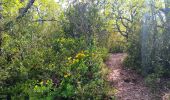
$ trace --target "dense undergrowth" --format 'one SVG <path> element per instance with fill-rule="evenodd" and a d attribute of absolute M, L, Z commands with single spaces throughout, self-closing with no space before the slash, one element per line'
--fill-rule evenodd
<path fill-rule="evenodd" d="M 25 99 L 34 100 L 44 100 L 67 99 L 80 99 L 84 100 L 89 99 L 100 99 L 108 97 L 108 90 L 109 88 L 106 79 L 107 69 L 103 61 L 107 57 L 108 51 L 107 46 L 98 45 L 102 42 L 96 37 L 98 33 L 102 31 L 103 24 L 100 17 L 97 6 L 89 3 L 88 6 L 84 3 L 80 3 L 72 5 L 65 11 L 61 10 L 60 6 L 56 2 L 52 1 L 35 1 L 35 8 L 41 6 L 40 11 L 48 13 L 38 13 L 41 15 L 36 15 L 36 9 L 32 8 L 23 16 L 18 17 L 15 20 L 15 16 L 18 16 L 18 13 L 12 12 L 14 10 L 12 6 L 14 2 L 17 10 L 25 6 L 26 2 L 19 2 L 14 0 L 3 5 L 4 9 L 2 12 L 4 19 L 1 23 L 2 27 L 0 28 L 5 28 L 5 30 L 1 32 L 1 42 L 0 46 L 1 50 L 0 59 L 0 100 L 5 98 L 14 100 L 18 99 L 21 100 Z M 43 19 L 49 19 L 49 21 L 44 20 L 40 21 L 38 16 L 44 16 Z M 12 15 L 8 15 L 7 9 L 11 10 Z M 7 8 L 6 9 L 6 5 L 12 5 Z M 99 22 L 101 26 L 96 27 Z M 78 24 L 81 27 L 82 24 L 82 28 L 78 28 Z M 10 21 L 12 17 L 14 20 Z M 87 29 L 83 29 L 84 26 Z M 87 22 L 82 22 L 82 20 Z"/>
<path fill-rule="evenodd" d="M 145 77 L 147 83 L 151 85 L 154 83 L 160 83 L 162 78 L 168 79 L 170 75 L 170 59 L 169 52 L 170 48 L 169 33 L 170 32 L 169 23 L 170 16 L 165 12 L 161 5 L 169 6 L 169 2 L 161 2 L 152 0 L 146 5 L 144 0 L 78 0 L 74 1 L 56 0 L 1 0 L 0 3 L 0 97 L 14 100 L 19 99 L 24 99 L 37 100 L 42 99 L 46 100 L 61 99 L 80 99 L 84 100 L 89 99 L 105 99 L 109 96 L 114 96 L 114 89 L 110 88 L 106 80 L 106 76 L 108 71 L 104 64 L 107 59 L 109 53 L 127 53 L 128 55 L 123 64 L 127 67 L 135 70 Z M 165 16 L 161 19 L 161 15 Z M 149 18 L 144 18 L 149 16 Z"/>

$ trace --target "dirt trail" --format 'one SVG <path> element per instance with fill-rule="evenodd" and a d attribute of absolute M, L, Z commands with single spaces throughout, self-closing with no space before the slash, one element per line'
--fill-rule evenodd
<path fill-rule="evenodd" d="M 124 59 L 126 56 L 126 54 L 122 53 L 116 53 L 118 54 L 113 54 L 111 55 L 106 63 L 110 69 L 111 70 L 109 75 L 108 76 L 108 80 L 110 81 L 111 85 L 115 87 L 117 91 L 116 94 L 116 100 L 153 100 L 151 92 L 149 90 L 144 84 L 143 78 L 133 71 L 125 68 L 124 69 L 122 63 Z"/>

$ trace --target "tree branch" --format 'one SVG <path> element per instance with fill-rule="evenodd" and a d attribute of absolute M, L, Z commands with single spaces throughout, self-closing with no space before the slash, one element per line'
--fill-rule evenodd
<path fill-rule="evenodd" d="M 38 19 L 40 20 L 35 20 L 32 22 L 38 22 L 51 21 L 59 21 L 55 19 Z"/>
<path fill-rule="evenodd" d="M 17 18 L 16 16 L 16 20 L 18 20 L 24 16 L 28 11 L 34 3 L 36 1 L 34 0 L 29 0 L 28 4 L 27 5 L 23 10 Z M 9 22 L 5 24 L 5 27 L 0 31 L 5 31 L 9 29 L 10 27 L 14 22 L 13 21 L 9 21 Z"/>
<path fill-rule="evenodd" d="M 36 1 L 34 0 L 29 0 L 28 4 L 27 5 L 23 10 L 21 13 L 16 19 L 18 19 L 24 16 L 26 12 L 27 14 L 28 11 L 34 3 Z"/>
<path fill-rule="evenodd" d="M 116 19 L 116 26 L 118 30 L 118 31 L 120 34 L 128 39 L 128 33 L 125 31 L 123 31 L 121 30 L 119 25 L 118 24 L 118 19 Z"/>

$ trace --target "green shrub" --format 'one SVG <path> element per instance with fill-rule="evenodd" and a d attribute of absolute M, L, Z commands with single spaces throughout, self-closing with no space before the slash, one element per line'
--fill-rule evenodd
<path fill-rule="evenodd" d="M 111 46 L 109 52 L 112 53 L 122 53 L 126 51 L 126 43 L 122 42 L 114 42 Z"/>
<path fill-rule="evenodd" d="M 91 98 L 102 98 L 104 94 L 105 95 L 106 91 L 105 90 L 106 84 L 104 79 L 105 75 L 102 70 L 103 70 L 103 58 L 105 58 L 107 54 L 107 50 L 103 48 L 104 49 L 98 48 L 92 48 L 86 50 L 81 49 L 84 47 L 80 46 L 83 42 L 81 40 L 77 39 L 78 40 L 71 38 L 63 38 L 55 40 L 52 44 L 54 46 L 50 49 L 46 50 L 47 49 L 42 49 L 38 51 L 33 51 L 29 53 L 33 53 L 37 52 L 37 53 L 34 57 L 32 54 L 28 54 L 28 59 L 24 58 L 23 62 L 18 64 L 18 60 L 14 60 L 12 64 L 14 66 L 21 66 L 19 70 L 20 71 L 21 70 L 20 74 L 17 74 L 17 75 L 10 78 L 10 79 L 14 80 L 14 83 L 10 83 L 10 85 L 8 86 L 4 85 L 5 87 L 0 91 L 10 95 L 13 99 L 22 98 L 28 98 L 33 100 L 42 98 L 42 99 L 46 100 L 48 98 L 76 98 L 80 99 L 80 98 L 84 99 Z M 25 67 L 25 65 L 33 66 L 35 67 L 30 68 Z M 33 57 L 32 58 L 31 60 L 29 56 Z M 17 80 L 15 79 L 20 78 Z M 40 63 L 35 63 L 38 62 Z M 36 66 L 34 65 L 37 64 Z"/>
<path fill-rule="evenodd" d="M 44 1 L 35 1 L 35 6 L 39 6 L 41 3 L 40 12 L 45 12 L 44 14 L 40 13 L 38 15 L 35 11 L 34 7 L 30 7 L 28 11 L 25 15 L 18 19 L 16 13 L 15 9 L 10 8 L 11 14 L 8 15 L 13 15 L 13 18 L 9 17 L 9 23 L 3 25 L 5 30 L 1 31 L 2 35 L 0 35 L 0 56 L 0 76 L 0 93 L 3 93 L 13 100 L 20 99 L 40 100 L 71 99 L 101 99 L 106 95 L 106 91 L 105 86 L 108 85 L 104 82 L 106 81 L 105 73 L 103 73 L 104 67 L 103 61 L 107 56 L 107 49 L 103 48 L 99 48 L 96 44 L 97 39 L 94 35 L 98 33 L 103 30 L 104 25 L 99 15 L 98 11 L 98 7 L 94 6 L 89 3 L 78 2 L 74 4 L 67 9 L 66 12 L 62 11 L 58 4 L 51 1 L 43 0 Z M 16 1 L 18 2 L 7 3 L 15 6 L 22 5 L 22 7 L 17 7 L 16 6 L 17 10 L 22 10 L 26 3 Z M 40 21 L 39 18 L 42 14 L 42 19 L 47 19 L 47 21 Z M 5 5 L 5 12 L 6 14 L 6 2 Z M 83 12 L 80 12 L 82 8 Z M 6 31 L 6 26 L 8 27 Z"/>

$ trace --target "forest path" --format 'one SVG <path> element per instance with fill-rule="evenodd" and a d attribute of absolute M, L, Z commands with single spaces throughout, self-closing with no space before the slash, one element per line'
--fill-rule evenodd
<path fill-rule="evenodd" d="M 115 54 L 111 54 L 109 58 L 106 62 L 106 65 L 109 67 L 110 71 L 110 72 L 108 76 L 108 81 L 110 82 L 111 86 L 115 87 L 117 91 L 116 92 L 115 97 L 116 95 L 116 100 L 153 100 L 152 97 L 153 97 L 151 93 L 148 88 L 144 85 L 144 81 L 143 78 L 132 70 L 128 69 L 123 67 L 123 63 L 122 65 L 124 58 L 128 55 L 124 53 L 117 53 Z"/>

